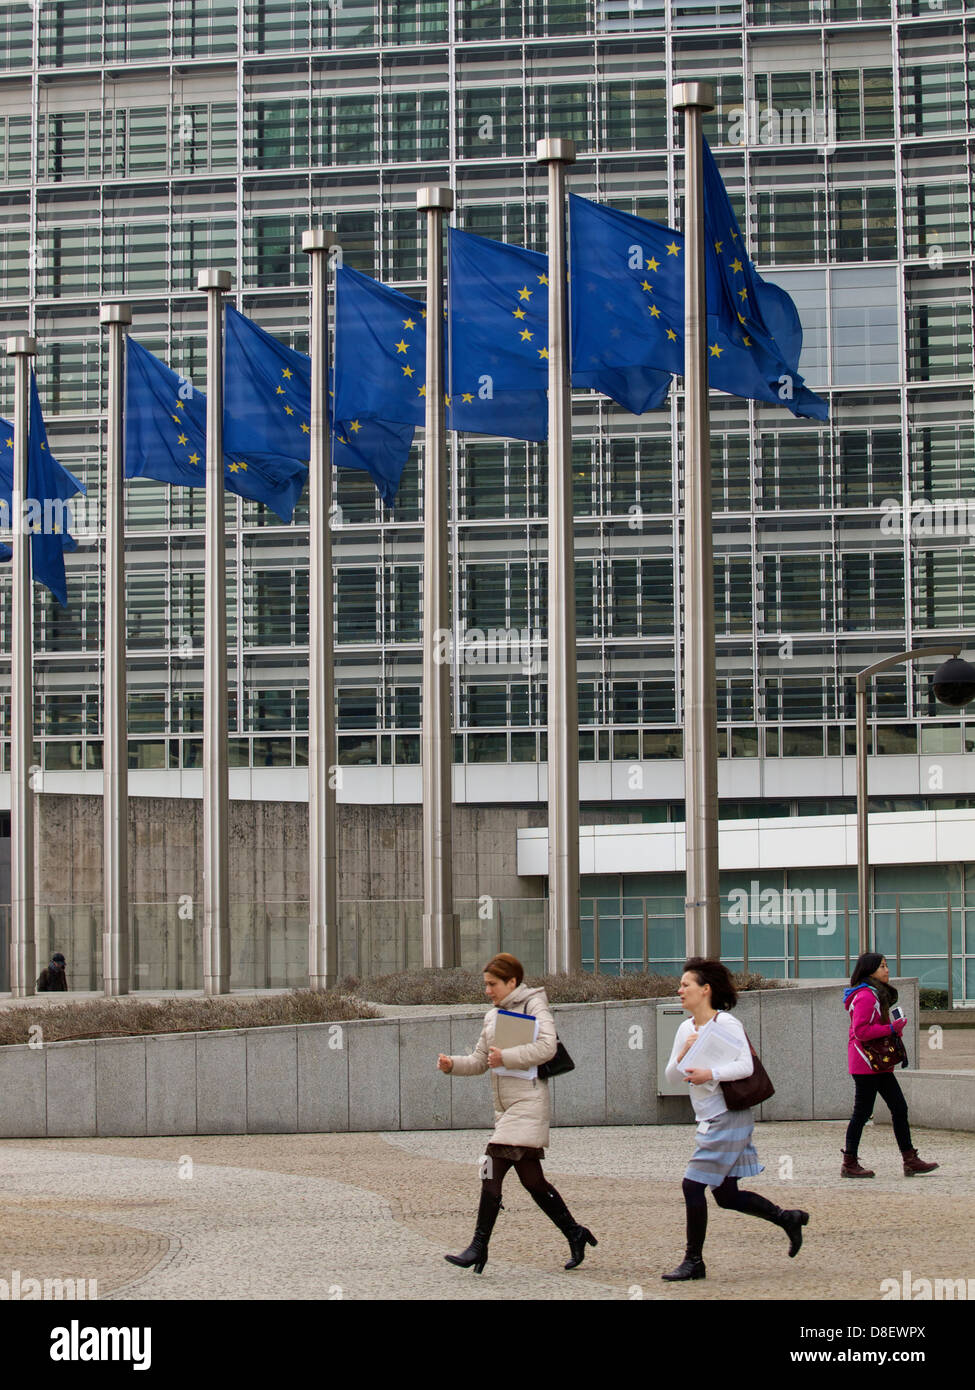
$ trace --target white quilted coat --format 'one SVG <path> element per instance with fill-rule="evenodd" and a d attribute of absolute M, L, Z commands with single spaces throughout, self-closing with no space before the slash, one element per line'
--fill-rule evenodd
<path fill-rule="evenodd" d="M 495 1114 L 495 1127 L 490 1143 L 543 1148 L 549 1144 L 550 1103 L 548 1080 L 499 1076 L 492 1067 L 491 1074 Z M 555 1055 L 557 1042 L 555 1025 L 544 988 L 531 989 L 522 983 L 501 1004 L 505 1010 L 536 1015 L 540 1021 L 536 1042 L 502 1050 L 503 1066 L 514 1069 L 526 1069 L 550 1060 Z M 480 1037 L 471 1055 L 452 1057 L 452 1076 L 479 1075 L 488 1069 L 488 1051 L 493 1046 L 497 1008 L 492 1008 L 486 1015 Z"/>

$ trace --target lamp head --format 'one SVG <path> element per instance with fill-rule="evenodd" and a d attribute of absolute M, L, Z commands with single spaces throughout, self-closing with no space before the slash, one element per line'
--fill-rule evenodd
<path fill-rule="evenodd" d="M 953 707 L 963 707 L 975 698 L 975 666 L 956 656 L 943 663 L 934 673 L 932 683 L 935 695 L 940 702 Z"/>

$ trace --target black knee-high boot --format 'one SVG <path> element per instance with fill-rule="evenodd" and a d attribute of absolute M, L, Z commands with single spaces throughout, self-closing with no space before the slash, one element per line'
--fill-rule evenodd
<path fill-rule="evenodd" d="M 575 1268 L 584 1261 L 586 1244 L 595 1246 L 599 1243 L 589 1230 L 575 1222 L 564 1201 L 556 1189 L 549 1184 L 543 1191 L 533 1187 L 528 1189 L 533 1199 L 540 1208 L 566 1237 L 570 1246 L 571 1258 L 563 1267 L 567 1270 Z"/>
<path fill-rule="evenodd" d="M 686 1246 L 684 1260 L 672 1271 L 661 1276 L 665 1281 L 681 1281 L 706 1278 L 706 1269 L 703 1259 L 703 1246 L 706 1234 L 708 1214 L 703 1186 L 685 1179 L 683 1185 L 686 1207 Z"/>
<path fill-rule="evenodd" d="M 808 1212 L 798 1209 L 782 1209 L 760 1195 L 752 1192 L 742 1192 L 735 1189 L 727 1194 L 720 1188 L 715 1188 L 714 1196 L 719 1205 L 753 1215 L 777 1225 L 784 1229 L 790 1241 L 789 1257 L 794 1257 L 801 1247 L 803 1238 L 802 1227 L 810 1221 Z"/>
<path fill-rule="evenodd" d="M 482 1273 L 487 1260 L 489 1241 L 502 1203 L 500 1196 L 482 1187 L 474 1236 L 468 1248 L 458 1255 L 447 1254 L 443 1257 L 450 1263 L 465 1268 L 473 1266 L 475 1273 Z"/>

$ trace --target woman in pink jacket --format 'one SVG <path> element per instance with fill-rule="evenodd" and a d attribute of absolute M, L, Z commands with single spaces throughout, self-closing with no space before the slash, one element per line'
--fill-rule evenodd
<path fill-rule="evenodd" d="M 859 957 L 844 995 L 844 1004 L 850 1016 L 848 1063 L 855 1088 L 855 1105 L 846 1136 L 841 1176 L 853 1178 L 873 1178 L 875 1174 L 858 1163 L 858 1148 L 863 1128 L 872 1115 L 877 1095 L 881 1095 L 890 1110 L 895 1138 L 902 1153 L 905 1176 L 928 1173 L 940 1165 L 921 1161 L 911 1140 L 907 1104 L 894 1072 L 894 1064 L 881 1071 L 875 1071 L 862 1044 L 893 1035 L 900 1036 L 906 1025 L 906 1019 L 890 1020 L 890 1009 L 897 1001 L 897 992 L 889 983 L 889 969 L 886 959 L 878 953 L 866 952 Z"/>

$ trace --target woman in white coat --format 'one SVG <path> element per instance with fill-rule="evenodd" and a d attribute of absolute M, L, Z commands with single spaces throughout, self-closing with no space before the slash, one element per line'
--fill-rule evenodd
<path fill-rule="evenodd" d="M 696 958 L 687 961 L 678 991 L 683 1007 L 692 1016 L 679 1026 L 665 1074 L 671 1083 L 686 1082 L 697 1120 L 697 1146 L 682 1180 L 686 1211 L 686 1249 L 683 1263 L 661 1278 L 672 1281 L 701 1279 L 707 1276 L 702 1253 L 709 1215 L 705 1195 L 709 1186 L 719 1206 L 759 1217 L 783 1228 L 790 1240 L 789 1256 L 796 1256 L 802 1244 L 802 1227 L 810 1220 L 806 1211 L 781 1209 L 757 1193 L 738 1191 L 738 1180 L 764 1171 L 752 1143 L 754 1120 L 751 1108 L 729 1112 L 719 1083 L 747 1078 L 754 1070 L 750 1044 L 741 1023 L 728 1012 L 735 1007 L 738 997 L 727 968 L 720 962 Z M 738 1044 L 737 1055 L 713 1068 L 692 1067 L 684 1071 L 679 1063 L 717 1018 L 719 1031 Z"/>
<path fill-rule="evenodd" d="M 541 1164 L 549 1137 L 550 1105 L 548 1080 L 540 1077 L 524 1078 L 497 1075 L 497 1069 L 528 1070 L 554 1058 L 558 1038 L 544 989 L 525 987 L 523 966 L 514 956 L 502 952 L 484 966 L 485 992 L 494 1007 L 488 1011 L 478 1043 L 470 1056 L 438 1056 L 439 1070 L 456 1076 L 477 1075 L 491 1069 L 496 1127 L 485 1153 L 479 1209 L 474 1237 L 469 1247 L 459 1255 L 444 1256 L 452 1264 L 482 1272 L 487 1259 L 488 1244 L 499 1211 L 504 1177 L 513 1166 L 524 1188 L 569 1241 L 571 1257 L 564 1268 L 574 1269 L 584 1258 L 586 1244 L 598 1244 L 591 1232 L 574 1221 L 558 1191 L 545 1179 Z M 494 1046 L 495 1019 L 499 1008 L 538 1017 L 537 1037 L 533 1043 L 501 1050 Z"/>

